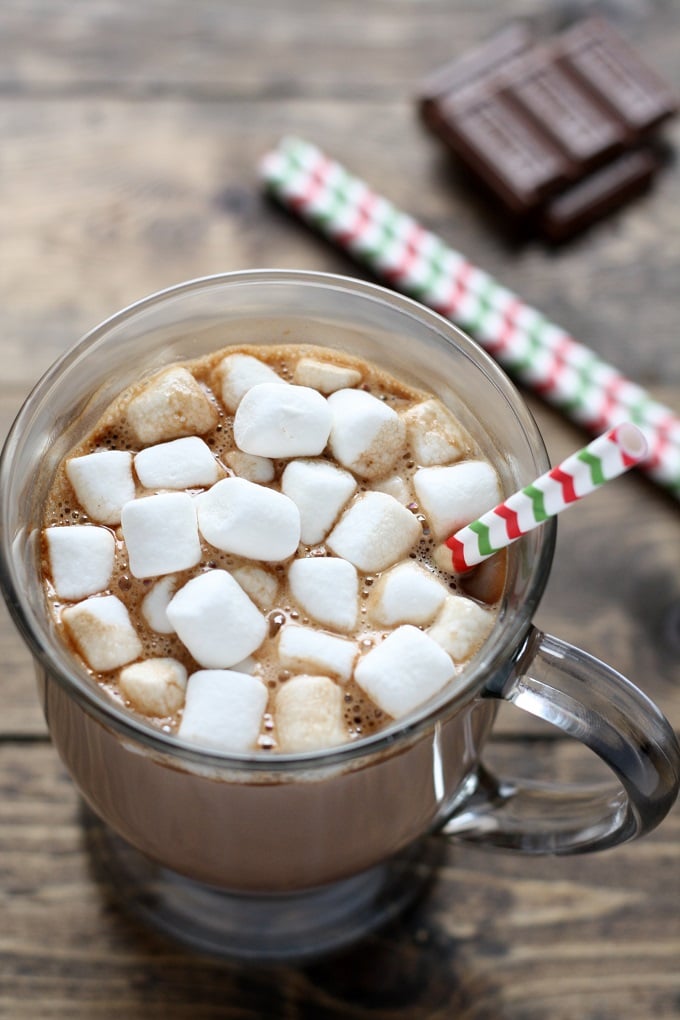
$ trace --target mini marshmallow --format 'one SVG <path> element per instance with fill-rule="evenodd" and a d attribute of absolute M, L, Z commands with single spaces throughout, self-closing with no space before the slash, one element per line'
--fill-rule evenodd
<path fill-rule="evenodd" d="M 199 529 L 204 538 L 216 548 L 248 558 L 269 561 L 279 561 L 290 557 L 297 549 L 300 539 L 300 514 L 294 502 L 280 492 L 240 478 L 230 477 L 219 482 L 196 499 Z"/>
<path fill-rule="evenodd" d="M 124 603 L 115 596 L 96 596 L 62 610 L 61 618 L 75 646 L 90 668 L 98 672 L 107 672 L 124 665 L 141 656 L 143 648 Z"/>
<path fill-rule="evenodd" d="M 210 486 L 219 478 L 219 466 L 208 445 L 197 436 L 190 436 L 161 444 L 148 447 L 135 456 L 134 464 L 137 475 L 142 485 L 149 489 L 181 489 Z"/>
<path fill-rule="evenodd" d="M 395 566 L 380 576 L 367 601 L 367 608 L 370 618 L 379 625 L 391 627 L 406 623 L 421 625 L 430 623 L 446 599 L 447 592 L 443 584 L 428 571 L 410 560 Z"/>
<path fill-rule="evenodd" d="M 143 446 L 187 436 L 204 434 L 214 428 L 219 418 L 218 410 L 190 372 L 182 367 L 172 367 L 153 379 L 130 401 L 127 411 L 128 423 Z"/>
<path fill-rule="evenodd" d="M 264 382 L 255 386 L 246 393 L 239 405 L 234 418 L 234 440 L 239 449 L 246 453 L 269 457 L 289 458 L 301 456 L 313 456 L 321 453 L 327 444 L 331 426 L 331 411 L 327 401 L 319 392 L 308 387 L 290 385 L 284 386 Z"/>
<path fill-rule="evenodd" d="M 372 479 L 387 475 L 404 449 L 406 428 L 399 415 L 387 404 L 363 390 L 343 389 L 329 395 L 328 403 L 332 413 L 332 426 L 329 439 L 330 449 L 338 462 L 363 478 Z"/>
<path fill-rule="evenodd" d="M 98 452 L 67 460 L 66 473 L 80 504 L 92 519 L 104 524 L 116 525 L 120 522 L 122 508 L 125 503 L 135 498 L 135 484 L 132 472 L 132 454 L 127 451 L 110 450 Z"/>
<path fill-rule="evenodd" d="M 452 551 L 445 543 L 435 546 L 431 553 L 433 562 L 438 569 L 443 573 L 453 574 L 454 571 L 452 555 Z"/>
<path fill-rule="evenodd" d="M 261 645 L 267 633 L 267 621 L 240 586 L 226 570 L 213 569 L 190 580 L 173 597 L 167 608 L 167 615 L 179 638 L 200 665 L 210 668 L 227 668 L 247 657 Z"/>
<path fill-rule="evenodd" d="M 230 451 L 224 458 L 227 464 L 236 475 L 258 484 L 265 484 L 273 481 L 275 474 L 274 464 L 271 459 L 259 456 L 244 453 L 240 451 Z"/>
<path fill-rule="evenodd" d="M 228 411 L 232 413 L 236 410 L 245 393 L 254 386 L 262 383 L 285 384 L 284 380 L 268 365 L 253 356 L 241 353 L 233 353 L 225 357 L 217 367 L 217 374 L 220 381 L 222 401 Z"/>
<path fill-rule="evenodd" d="M 450 658 L 438 644 L 416 627 L 406 624 L 395 630 L 381 643 L 370 651 L 359 661 L 354 674 L 356 682 L 382 710 L 395 719 L 401 718 L 439 692 L 455 676 L 455 668 Z"/>
<path fill-rule="evenodd" d="M 358 497 L 344 514 L 327 539 L 327 547 L 337 555 L 352 562 L 359 570 L 369 573 L 380 571 L 405 558 L 422 535 L 422 528 L 416 517 L 392 497 L 382 492 L 368 492 Z"/>
<path fill-rule="evenodd" d="M 408 484 L 404 478 L 396 474 L 373 483 L 371 487 L 374 491 L 378 491 L 383 492 L 391 496 L 404 506 L 413 501 L 413 494 Z"/>
<path fill-rule="evenodd" d="M 248 564 L 234 569 L 230 573 L 254 603 L 264 612 L 268 611 L 275 605 L 279 587 L 279 583 L 277 577 L 266 569 L 258 566 Z"/>
<path fill-rule="evenodd" d="M 362 380 L 361 372 L 356 369 L 310 358 L 301 358 L 294 370 L 294 380 L 296 384 L 313 388 L 324 394 L 329 394 L 338 390 L 356 386 Z"/>
<path fill-rule="evenodd" d="M 131 501 L 123 507 L 121 518 L 122 530 L 128 553 L 130 572 L 137 578 L 153 577 L 187 569 L 197 564 L 202 557 L 194 502 L 188 493 L 173 492 L 153 495 Z"/>
<path fill-rule="evenodd" d="M 355 567 L 346 560 L 333 557 L 311 557 L 296 560 L 291 564 L 288 573 L 291 594 L 304 612 L 314 620 L 335 630 L 350 631 L 356 626 L 358 611 L 359 581 Z"/>
<path fill-rule="evenodd" d="M 347 639 L 329 635 L 314 628 L 292 624 L 286 624 L 280 629 L 278 644 L 279 659 L 283 667 L 299 672 L 311 669 L 346 680 L 350 678 L 358 650 L 354 642 Z"/>
<path fill-rule="evenodd" d="M 463 596 L 453 595 L 447 597 L 439 615 L 427 632 L 430 638 L 438 643 L 452 658 L 457 664 L 470 658 L 488 636 L 494 624 L 494 616 L 475 602 Z"/>
<path fill-rule="evenodd" d="M 300 512 L 301 524 L 301 541 L 307 545 L 316 545 L 323 541 L 344 507 L 356 490 L 357 484 L 353 476 L 347 472 L 323 460 L 294 460 L 287 465 L 282 475 L 281 486 L 282 492 L 295 502 Z"/>
<path fill-rule="evenodd" d="M 415 461 L 420 466 L 443 465 L 459 460 L 465 451 L 465 441 L 457 422 L 447 409 L 438 400 L 430 399 L 411 408 L 402 415 L 406 426 L 407 438 Z"/>
<path fill-rule="evenodd" d="M 47 528 L 44 533 L 47 545 L 52 582 L 57 596 L 65 600 L 75 601 L 104 590 L 108 587 L 113 569 L 115 553 L 115 539 L 108 529 L 95 526 L 79 526 L 73 525 Z"/>
<path fill-rule="evenodd" d="M 349 740 L 344 718 L 343 691 L 330 677 L 303 674 L 291 678 L 280 688 L 276 696 L 274 712 L 279 750 L 285 753 L 315 750 L 338 745 Z"/>
<path fill-rule="evenodd" d="M 173 575 L 167 575 L 155 583 L 144 597 L 141 603 L 141 612 L 147 625 L 155 632 L 163 634 L 174 634 L 174 629 L 167 616 L 167 608 L 176 590 L 178 582 L 177 577 Z"/>
<path fill-rule="evenodd" d="M 189 677 L 183 714 L 177 736 L 187 741 L 223 751 L 246 752 L 254 749 L 259 735 L 268 698 L 267 689 L 261 681 L 250 675 L 232 670 L 209 669 L 196 672 Z"/>
<path fill-rule="evenodd" d="M 122 669 L 119 675 L 118 684 L 120 692 L 136 711 L 148 716 L 165 717 L 173 715 L 184 703 L 187 680 L 187 671 L 183 664 L 172 658 L 151 658 L 128 666 Z"/>
<path fill-rule="evenodd" d="M 485 512 L 498 504 L 502 498 L 498 480 L 493 468 L 487 462 L 472 460 L 448 466 L 438 466 L 419 469 L 414 476 L 414 484 L 418 500 L 427 518 L 436 540 L 444 540 L 461 527 L 475 520 Z"/>

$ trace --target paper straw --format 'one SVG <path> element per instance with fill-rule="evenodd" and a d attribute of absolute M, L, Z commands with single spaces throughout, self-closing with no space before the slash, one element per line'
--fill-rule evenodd
<path fill-rule="evenodd" d="M 542 315 L 388 201 L 310 143 L 287 137 L 261 163 L 261 173 L 268 190 L 283 204 L 363 262 L 387 282 L 438 311 L 476 339 L 511 375 L 565 412 L 573 420 L 596 435 L 626 420 L 634 422 L 645 433 L 649 456 L 641 466 L 655 480 L 680 498 L 680 419 L 677 415 Z"/>
<path fill-rule="evenodd" d="M 619 425 L 600 436 L 503 502 L 454 534 L 443 544 L 451 550 L 453 572 L 464 572 L 520 538 L 527 533 L 643 460 L 647 453 L 647 445 L 643 433 L 632 423 L 626 422 Z"/>

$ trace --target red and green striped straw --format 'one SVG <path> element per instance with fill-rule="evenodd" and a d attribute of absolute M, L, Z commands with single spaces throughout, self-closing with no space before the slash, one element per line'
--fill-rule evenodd
<path fill-rule="evenodd" d="M 680 417 L 541 314 L 387 200 L 316 147 L 303 140 L 287 137 L 262 161 L 261 172 L 266 187 L 276 199 L 367 265 L 388 283 L 438 311 L 476 339 L 511 375 L 565 412 L 573 420 L 596 435 L 628 419 L 644 432 L 649 451 L 641 468 L 680 499 Z"/>
<path fill-rule="evenodd" d="M 648 452 L 644 434 L 633 423 L 625 422 L 609 430 L 525 487 L 448 538 L 444 544 L 451 552 L 453 572 L 459 573 L 467 571 L 509 545 L 560 512 L 642 461 Z"/>

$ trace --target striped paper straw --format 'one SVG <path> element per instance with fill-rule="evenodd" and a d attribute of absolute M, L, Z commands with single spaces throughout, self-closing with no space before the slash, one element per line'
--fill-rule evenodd
<path fill-rule="evenodd" d="M 596 435 L 628 419 L 644 431 L 649 453 L 642 467 L 654 479 L 680 498 L 680 418 L 590 350 L 445 243 L 314 146 L 296 138 L 286 138 L 262 160 L 261 171 L 266 187 L 280 202 L 366 264 L 390 284 L 443 314 L 480 343 L 511 375 L 565 412 L 570 418 Z"/>
<path fill-rule="evenodd" d="M 627 422 L 619 425 L 600 436 L 503 502 L 457 532 L 443 543 L 451 550 L 454 572 L 465 572 L 524 535 L 612 479 L 617 477 L 642 460 L 647 455 L 647 445 L 643 433 L 632 423 Z"/>

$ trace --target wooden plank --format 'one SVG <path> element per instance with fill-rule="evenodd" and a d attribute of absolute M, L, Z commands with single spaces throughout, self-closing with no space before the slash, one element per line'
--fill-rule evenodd
<path fill-rule="evenodd" d="M 190 953 L 137 926 L 120 909 L 105 878 L 92 868 L 82 831 L 76 794 L 49 746 L 6 743 L 0 746 L 0 816 L 2 931 L 0 935 L 0 1015 L 19 1020 L 40 1017 L 92 1020 L 96 1017 L 255 1020 L 265 1016 L 311 1020 L 456 1018 L 460 1020 L 631 1020 L 678 1017 L 680 926 L 676 848 L 680 833 L 680 810 L 644 841 L 598 855 L 537 859 L 449 846 L 431 893 L 400 921 L 339 956 L 302 967 L 263 969 L 213 961 Z M 522 760 L 530 771 L 547 771 L 556 750 L 510 740 L 497 748 L 496 758 L 503 768 Z M 556 773 L 566 781 L 584 774 L 579 757 L 560 745 Z"/>
<path fill-rule="evenodd" d="M 680 383 L 680 350 L 670 339 L 676 334 L 674 282 L 680 270 L 680 249 L 672 242 L 674 222 L 680 208 L 680 174 L 663 174 L 653 192 L 592 231 L 585 240 L 547 256 L 539 244 L 511 247 L 501 241 L 488 211 L 470 196 L 440 150 L 423 132 L 407 99 L 349 104 L 322 100 L 201 103 L 181 100 L 128 102 L 104 98 L 19 102 L 0 100 L 0 124 L 6 157 L 0 170 L 0 230 L 4 241 L 0 277 L 2 383 L 25 385 L 88 328 L 127 303 L 179 280 L 224 270 L 276 265 L 363 274 L 359 267 L 264 199 L 257 180 L 257 160 L 286 133 L 302 134 L 322 146 L 419 220 L 631 377 L 643 383 L 670 385 Z M 680 142 L 680 122 L 670 135 Z"/>
<path fill-rule="evenodd" d="M 478 0 L 473 4 L 433 0 L 425 2 L 362 2 L 358 0 L 288 0 L 284 11 L 274 0 L 251 0 L 246 4 L 217 4 L 210 0 L 196 0 L 189 7 L 178 0 L 155 0 L 137 6 L 121 0 L 95 0 L 84 9 L 65 0 L 16 0 L 4 4 L 0 24 L 0 64 L 4 89 L 19 95 L 38 92 L 88 94 L 98 91 L 157 96 L 192 93 L 207 98 L 225 96 L 326 96 L 358 101 L 367 95 L 389 97 L 394 91 L 410 95 L 417 81 L 434 67 L 462 53 L 507 23 L 513 12 L 500 12 L 496 0 Z M 612 12 L 625 32 L 647 53 L 654 55 L 654 66 L 672 76 L 676 66 L 672 35 L 678 24 L 677 11 L 669 5 L 655 11 L 654 21 L 616 9 Z M 541 32 L 554 31 L 563 25 L 564 11 L 539 4 L 515 10 Z"/>

